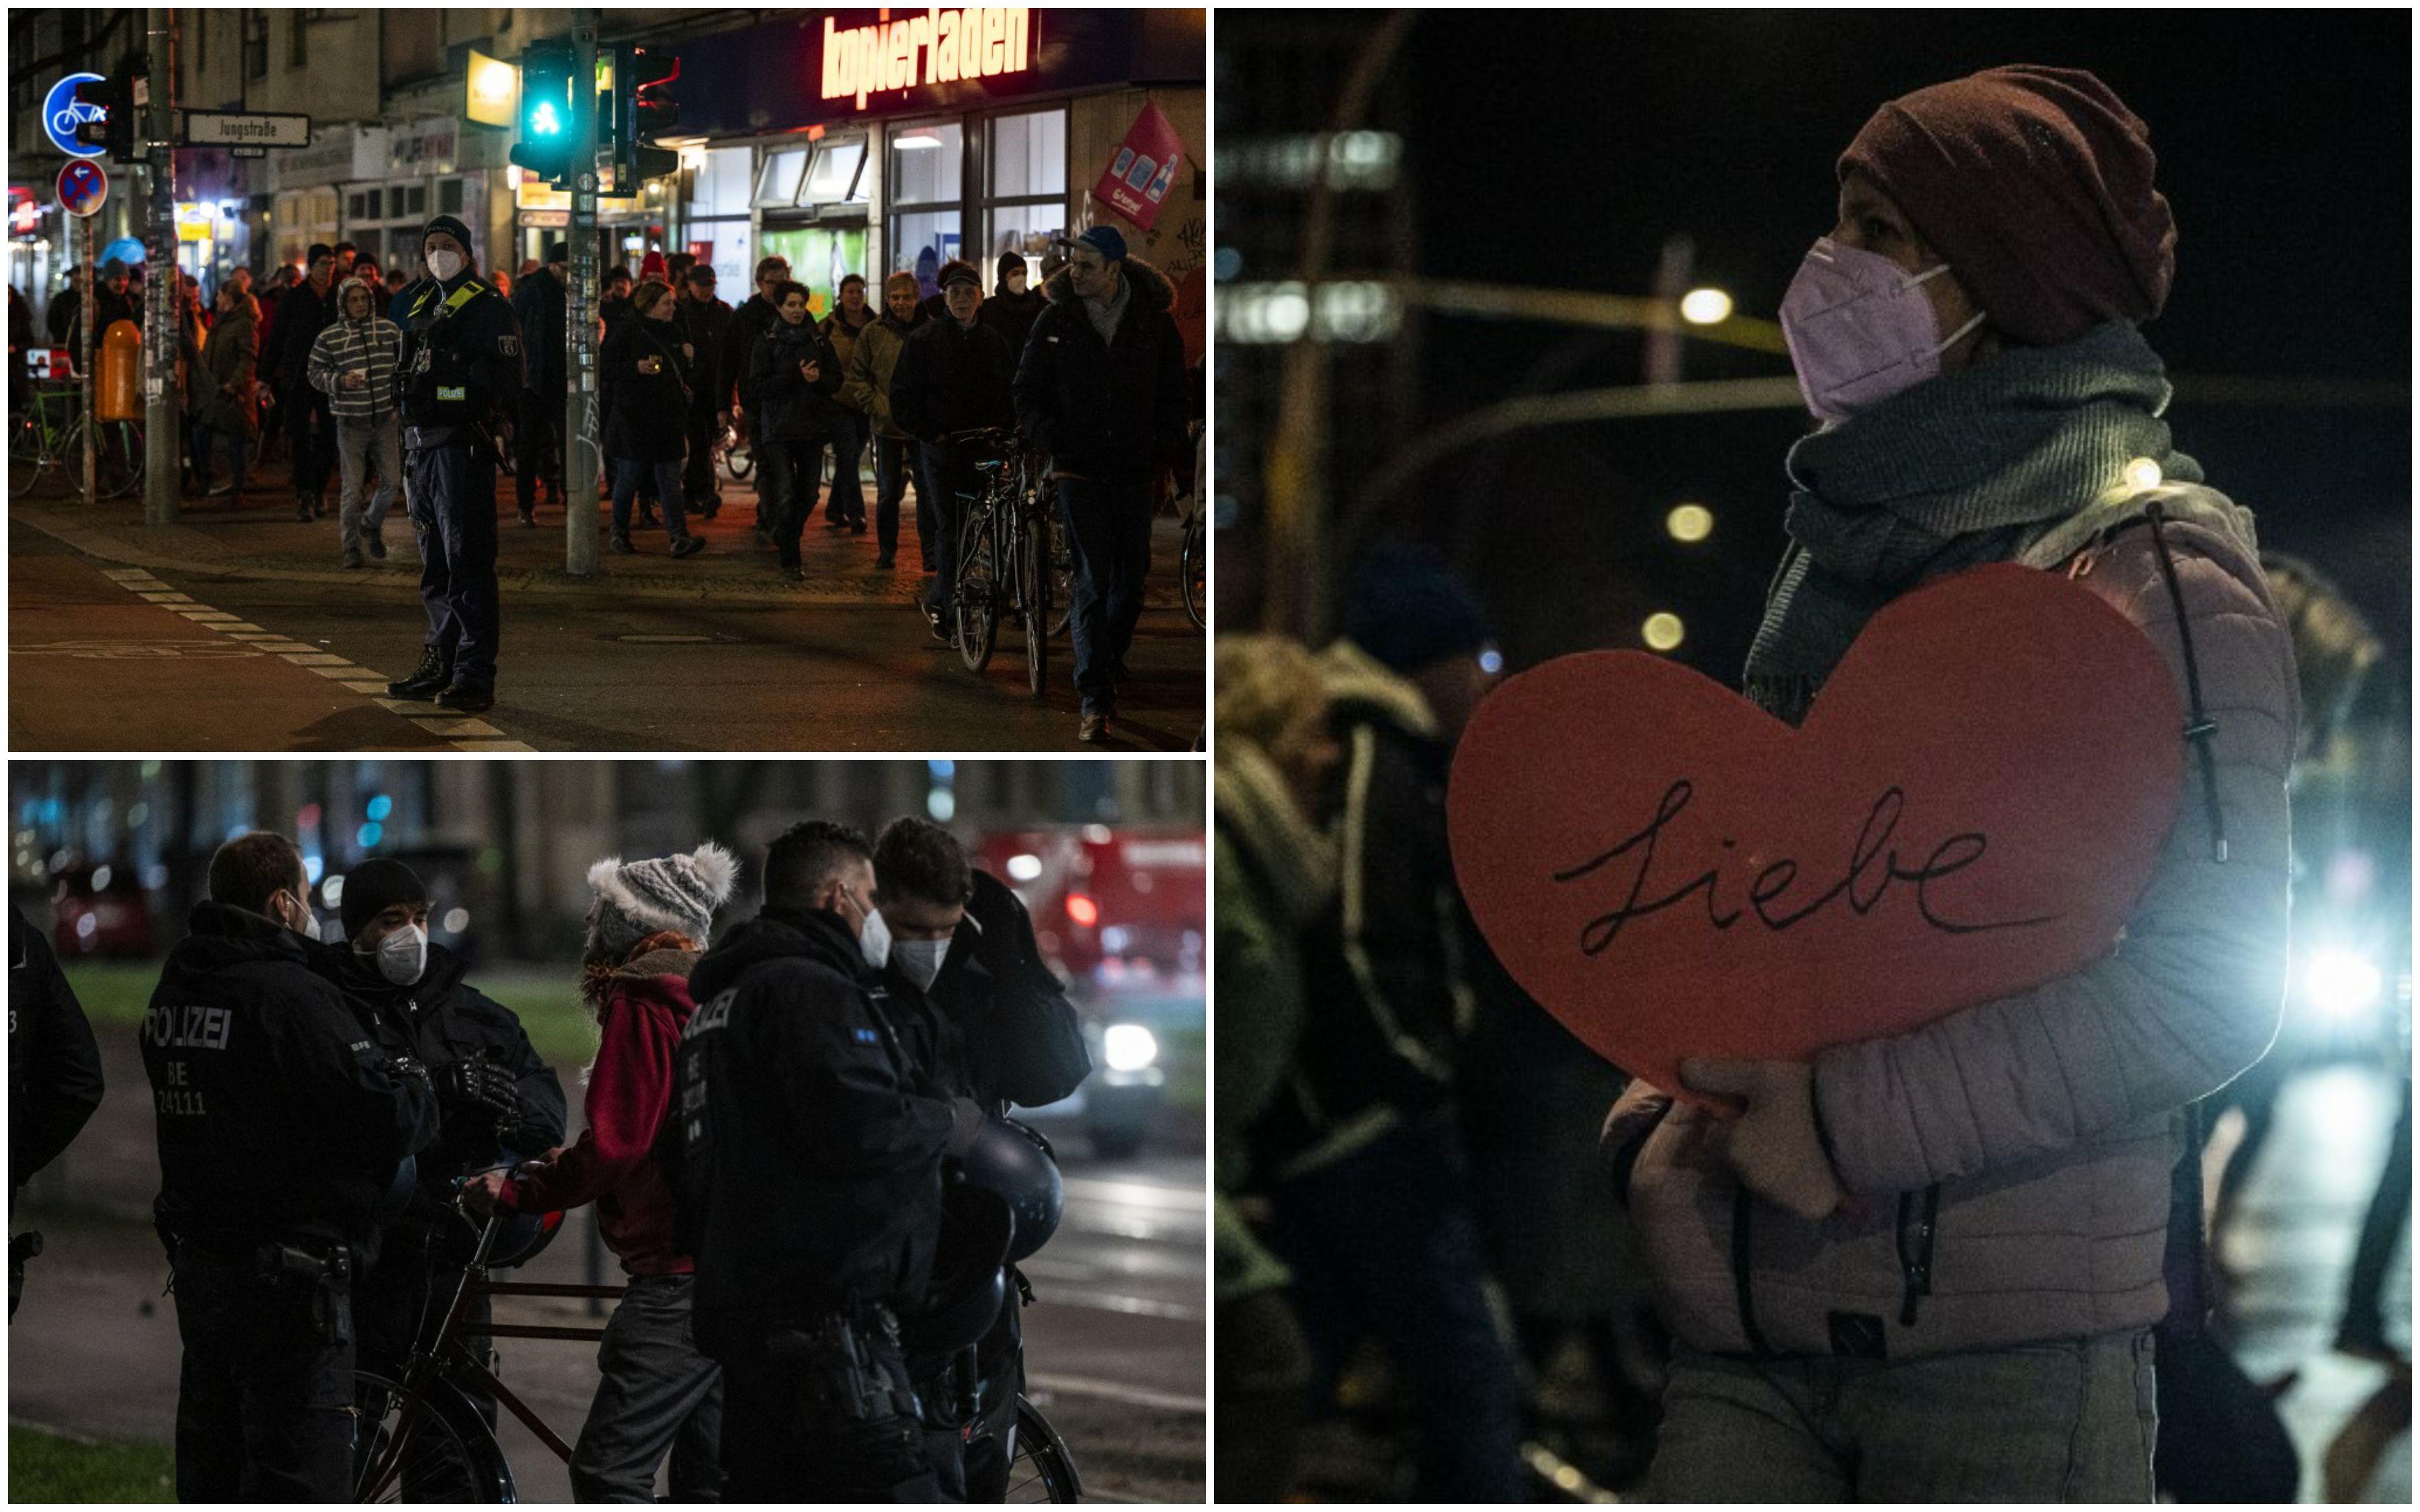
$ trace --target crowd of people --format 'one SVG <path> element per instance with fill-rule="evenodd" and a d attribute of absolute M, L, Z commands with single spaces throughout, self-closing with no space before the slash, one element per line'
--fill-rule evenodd
<path fill-rule="evenodd" d="M 585 1128 L 567 1142 L 565 1090 L 510 1008 L 478 990 L 464 961 L 429 938 L 430 891 L 406 864 L 372 858 L 343 878 L 334 936 L 324 938 L 300 852 L 283 835 L 247 832 L 218 848 L 186 936 L 171 950 L 139 1038 L 157 1113 L 161 1184 L 154 1218 L 171 1263 L 182 1356 L 175 1441 L 179 1501 L 354 1501 L 380 1404 L 357 1412 L 356 1365 L 392 1379 L 439 1331 L 487 1226 L 489 1264 L 520 1264 L 552 1234 L 564 1211 L 589 1204 L 629 1280 L 597 1347 L 598 1388 L 569 1462 L 576 1500 L 650 1502 L 661 1469 L 676 1501 L 1002 1501 L 1024 1363 L 1012 1263 L 1048 1238 L 1047 1148 L 1005 1112 L 1064 1098 L 1091 1071 L 1080 1026 L 1013 890 L 971 864 L 947 829 L 902 817 L 874 838 L 829 821 L 798 824 L 764 853 L 756 917 L 717 933 L 740 869 L 723 848 L 593 865 L 578 988 L 599 1038 L 584 1080 Z M 11 922 L 12 1184 L 58 1155 L 100 1100 L 101 1072 L 89 1027 L 40 931 Z M 418 1499 L 475 1500 L 432 1433 L 403 1467 Z M 29 1255 L 12 1252 L 12 1315 Z"/>
<path fill-rule="evenodd" d="M 1870 616 L 1933 578 L 1991 562 L 2053 570 L 2138 627 L 2177 690 L 2186 787 L 2148 886 L 2104 956 L 1902 1033 L 1834 1044 L 1808 1059 L 1683 1059 L 1681 1088 L 1650 1085 L 1588 1051 L 1511 980 L 1470 918 L 1449 854 L 1444 801 L 1456 739 L 1499 667 L 1480 602 L 1437 556 L 1386 547 L 1344 574 L 1341 639 L 1318 651 L 1278 636 L 1226 636 L 1217 647 L 1218 1486 L 1222 1496 L 1274 1502 L 1295 1490 L 1304 1419 L 1379 1398 L 1401 1405 L 1416 1452 L 1402 1496 L 1469 1502 L 1525 1499 L 1525 1391 L 1562 1352 L 1583 1355 L 1631 1451 L 1596 1468 L 1621 1490 L 1657 1501 L 2290 1501 L 2299 1461 L 2273 1398 L 2233 1357 L 2199 1180 L 2211 1120 L 2232 1101 L 2255 1111 L 2288 1000 L 2288 787 L 2298 756 L 2319 748 L 2378 648 L 2343 599 L 2305 566 L 2260 555 L 2251 519 L 2172 443 L 2163 365 L 2138 329 L 2160 313 L 2175 270 L 2175 231 L 2141 121 L 2087 72 L 1993 69 L 1891 101 L 1840 158 L 1838 222 L 1806 256 L 1780 315 L 1814 428 L 1791 449 L 1789 539 L 1741 685 L 1758 708 L 1796 725 Z M 2409 1427 L 2409 1360 L 2381 1313 L 2385 1261 L 2409 1220 L 2408 1150 L 2388 1161 L 2353 1266 L 2337 1348 L 2390 1365 L 2382 1415 Z M 2357 1492 L 2365 1473 L 2329 1465 L 2331 1490 Z"/>
<path fill-rule="evenodd" d="M 1153 516 L 1174 489 L 1192 486 L 1199 385 L 1187 372 L 1171 283 L 1106 225 L 1055 244 L 1037 285 L 1023 254 L 1002 253 L 988 297 L 979 270 L 960 259 L 884 277 L 878 308 L 862 275 L 846 274 L 829 291 L 808 287 L 780 255 L 758 261 L 752 292 L 736 309 L 719 296 L 716 269 L 684 251 L 606 270 L 595 320 L 602 497 L 611 500 L 608 550 L 637 555 L 644 529 L 661 527 L 668 555 L 684 560 L 706 548 L 690 522 L 721 513 L 725 449 L 746 447 L 757 467 L 753 536 L 790 581 L 804 582 L 803 532 L 819 507 L 828 530 L 874 536 L 876 569 L 895 569 L 908 489 L 926 623 L 937 640 L 954 640 L 955 551 L 964 501 L 984 491 L 978 464 L 1016 445 L 1052 478 L 1072 561 L 1070 620 L 1082 741 L 1106 740 L 1143 600 Z M 500 612 L 495 587 L 494 472 L 510 456 L 519 522 L 535 527 L 540 504 L 564 502 L 569 352 L 566 244 L 556 240 L 519 270 L 479 273 L 469 229 L 442 214 L 426 228 L 422 276 L 380 267 L 349 242 L 318 243 L 259 285 L 240 268 L 209 294 L 178 271 L 178 393 L 191 437 L 181 486 L 194 496 L 243 499 L 265 455 L 285 455 L 298 521 L 324 519 L 334 479 L 340 563 L 349 570 L 386 557 L 383 522 L 400 496 L 419 535 L 429 630 L 421 665 L 389 691 L 472 715 L 492 705 Z M 138 270 L 112 258 L 94 287 L 96 335 L 118 319 L 144 320 Z M 46 315 L 54 341 L 73 347 L 83 295 L 71 278 Z M 871 453 L 874 500 L 869 517 L 863 471 Z"/>

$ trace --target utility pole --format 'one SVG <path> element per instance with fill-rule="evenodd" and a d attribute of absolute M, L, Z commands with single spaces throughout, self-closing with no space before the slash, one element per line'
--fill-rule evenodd
<path fill-rule="evenodd" d="M 96 281 L 94 261 L 97 239 L 94 216 L 80 216 L 84 252 L 82 266 L 82 301 L 79 316 L 79 352 L 77 361 L 81 385 L 84 499 L 87 505 L 97 502 L 97 377 L 93 363 Z"/>
<path fill-rule="evenodd" d="M 175 12 L 165 8 L 148 10 L 149 86 L 142 131 L 149 178 L 151 220 L 146 297 L 146 463 L 145 518 L 147 525 L 171 525 L 178 517 L 178 412 L 175 375 L 178 348 L 177 286 L 181 274 L 177 263 L 173 142 L 174 37 Z"/>
<path fill-rule="evenodd" d="M 566 291 L 567 383 L 564 430 L 566 573 L 574 577 L 594 576 L 598 569 L 597 470 L 600 457 L 593 312 L 597 295 L 597 38 L 599 10 L 582 8 L 574 12 L 571 137 L 574 145 L 570 237 L 569 285 Z"/>

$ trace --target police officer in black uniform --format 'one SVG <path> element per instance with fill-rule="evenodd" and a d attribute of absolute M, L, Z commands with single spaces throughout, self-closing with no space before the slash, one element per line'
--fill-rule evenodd
<path fill-rule="evenodd" d="M 11 908 L 8 1024 L 10 1210 L 21 1188 L 66 1149 L 99 1105 L 104 1088 L 97 1047 L 87 1020 L 44 933 Z M 8 1313 L 12 1319 L 21 1299 L 25 1260 L 40 1252 L 40 1235 L 30 1231 L 10 1237 Z"/>
<path fill-rule="evenodd" d="M 681 1152 L 678 1200 L 682 1236 L 697 1261 L 696 1341 L 723 1368 L 725 1501 L 943 1501 L 919 1421 L 920 1408 L 901 1349 L 898 1312 L 923 1297 L 941 1213 L 941 1161 L 982 1131 L 975 1104 L 924 1095 L 872 958 L 882 956 L 870 844 L 856 830 L 814 820 L 784 833 L 768 852 L 761 916 L 731 931 L 695 964 L 690 987 L 701 1005 L 686 1029 L 675 1065 Z"/>
<path fill-rule="evenodd" d="M 340 912 L 347 949 L 329 953 L 334 980 L 370 1015 L 368 1026 L 382 1042 L 400 1045 L 427 1067 L 439 1096 L 441 1136 L 417 1158 L 417 1185 L 408 1207 L 381 1234 L 379 1257 L 357 1289 L 355 1304 L 364 1358 L 400 1364 L 422 1328 L 433 1333 L 471 1253 L 476 1233 L 453 1207 L 456 1179 L 545 1153 L 565 1141 L 566 1102 L 556 1074 L 535 1051 L 515 1013 L 467 983 L 461 958 L 428 940 L 428 890 L 410 867 L 384 857 L 365 861 L 345 877 Z M 470 1316 L 482 1324 L 489 1318 L 488 1299 L 480 1298 Z M 494 1403 L 481 1400 L 492 1422 Z"/>
<path fill-rule="evenodd" d="M 1092 1069 L 1078 1016 L 1040 954 L 1025 907 L 1002 882 L 971 867 L 950 831 L 920 817 L 902 817 L 884 826 L 875 849 L 876 900 L 892 942 L 883 981 L 892 994 L 910 1053 L 927 1069 L 935 1095 L 970 1099 L 987 1115 L 1050 1103 L 1072 1093 Z M 968 1502 L 1001 1502 L 1007 1491 L 1016 1397 L 1024 1383 L 1019 1305 L 1012 1299 L 973 1350 L 916 1371 L 932 1455 L 944 1489 Z M 968 1401 L 981 1404 L 972 1427 L 961 1409 Z"/>
<path fill-rule="evenodd" d="M 179 1501 L 270 1503 L 352 1500 L 355 1335 L 350 1305 L 352 1278 L 374 1251 L 379 1207 L 403 1162 L 437 1134 L 436 1100 L 424 1067 L 386 1050 L 363 1029 L 356 1008 L 326 978 L 301 856 L 283 836 L 253 832 L 223 844 L 209 867 L 209 900 L 193 910 L 190 934 L 171 951 L 139 1038 L 154 1099 L 163 1181 L 154 1217 L 171 1254 L 182 1354 L 176 1444 L 177 1490 Z"/>
<path fill-rule="evenodd" d="M 442 213 L 427 224 L 423 239 L 429 275 L 421 282 L 407 314 L 396 382 L 404 429 L 408 502 L 420 540 L 423 563 L 421 593 L 429 625 L 421 662 L 411 674 L 389 685 L 389 694 L 473 715 L 492 706 L 500 628 L 500 606 L 496 576 L 496 422 L 517 403 L 524 380 L 520 333 L 511 305 L 473 274 L 469 232 L 460 220 Z"/>

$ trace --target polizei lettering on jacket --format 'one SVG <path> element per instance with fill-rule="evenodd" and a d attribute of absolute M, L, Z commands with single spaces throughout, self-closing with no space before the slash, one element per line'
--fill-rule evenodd
<path fill-rule="evenodd" d="M 224 1007 L 182 1006 L 163 1003 L 148 1011 L 142 1030 L 145 1040 L 162 1048 L 226 1049 L 232 1022 L 231 1011 Z"/>
<path fill-rule="evenodd" d="M 1687 881 L 1658 895 L 1650 895 L 1650 875 L 1669 825 L 1689 807 L 1695 788 L 1683 778 L 1668 787 L 1649 823 L 1605 852 L 1552 875 L 1557 884 L 1578 884 L 1620 861 L 1631 863 L 1621 903 L 1585 924 L 1578 944 L 1591 957 L 1610 949 L 1629 922 L 1675 907 L 1702 893 L 1705 920 L 1714 931 L 1727 931 L 1750 913 L 1770 932 L 1782 933 L 1841 902 L 1859 918 L 1873 913 L 1898 882 L 1912 885 L 1914 905 L 1928 926 L 1946 934 L 1964 934 L 2048 923 L 2055 915 L 1996 920 L 1948 918 L 1935 885 L 1984 860 L 1989 840 L 1978 830 L 1951 834 L 1931 848 L 1921 863 L 1910 868 L 1892 842 L 1907 800 L 1900 787 L 1887 787 L 1873 803 L 1837 878 L 1820 891 L 1801 883 L 1802 863 L 1792 856 L 1771 859 L 1744 884 L 1725 872 L 1740 856 L 1736 839 L 1721 840 L 1722 854 Z M 1684 859 L 1677 870 L 1685 873 L 1692 864 Z"/>
<path fill-rule="evenodd" d="M 870 95 L 924 85 L 1025 72 L 1031 68 L 1031 11 L 1026 8 L 929 9 L 921 15 L 843 31 L 828 14 L 822 43 L 821 99 L 851 99 L 862 110 Z"/>

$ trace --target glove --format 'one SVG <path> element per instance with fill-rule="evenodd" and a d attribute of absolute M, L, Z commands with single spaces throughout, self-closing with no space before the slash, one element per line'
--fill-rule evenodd
<path fill-rule="evenodd" d="M 442 1099 L 451 1103 L 491 1111 L 501 1124 L 510 1122 L 518 1116 L 519 1095 L 515 1079 L 507 1069 L 489 1061 L 481 1055 L 440 1067 L 436 1073 L 436 1087 Z"/>
<path fill-rule="evenodd" d="M 952 1126 L 945 1152 L 954 1157 L 962 1157 L 970 1149 L 985 1125 L 985 1116 L 981 1106 L 969 1097 L 957 1096 L 951 1100 Z"/>
<path fill-rule="evenodd" d="M 1811 1065 L 1794 1061 L 1694 1058 L 1682 1062 L 1683 1081 L 1692 1091 L 1738 1099 L 1745 1107 L 1729 1124 L 1721 1148 L 1724 1158 L 1747 1189 L 1805 1219 L 1821 1220 L 1841 1207 L 1846 1195 L 1824 1149 L 1815 1118 Z"/>

